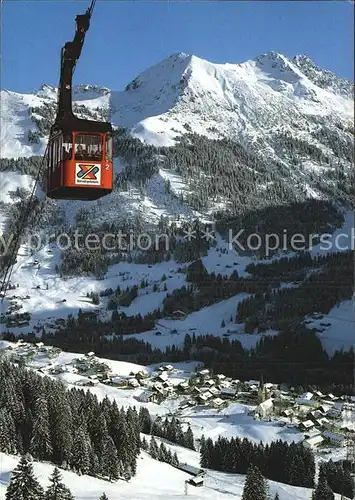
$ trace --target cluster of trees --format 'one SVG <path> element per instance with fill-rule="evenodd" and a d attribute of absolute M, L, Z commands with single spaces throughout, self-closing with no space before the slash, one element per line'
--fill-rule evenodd
<path fill-rule="evenodd" d="M 343 216 L 331 201 L 309 199 L 303 202 L 295 201 L 282 205 L 275 203 L 270 206 L 259 208 L 255 208 L 236 214 L 225 211 L 218 216 L 216 225 L 217 229 L 228 240 L 230 233 L 234 236 L 239 234 L 240 230 L 244 229 L 243 233 L 238 236 L 238 243 L 245 248 L 245 253 L 240 247 L 236 246 L 239 253 L 254 254 L 261 258 L 267 257 L 267 235 L 277 235 L 282 248 L 294 250 L 291 239 L 294 234 L 302 234 L 307 244 L 311 235 L 333 232 L 336 227 L 340 227 L 344 220 Z M 257 233 L 261 239 L 261 246 L 256 252 L 248 248 L 248 236 Z M 274 243 L 275 239 L 270 239 L 270 246 Z M 312 244 L 316 243 L 315 237 Z M 255 245 L 255 241 L 250 242 Z M 269 251 L 270 256 L 273 251 Z"/>
<path fill-rule="evenodd" d="M 0 435 L 0 451 L 7 453 L 30 454 L 38 460 L 47 461 L 79 473 L 105 478 L 114 479 L 121 477 L 128 479 L 136 474 L 136 463 L 140 448 L 140 430 L 139 417 L 135 408 L 119 409 L 115 402 L 110 402 L 107 397 L 99 403 L 97 397 L 87 391 L 72 389 L 68 391 L 64 385 L 47 377 L 40 377 L 37 373 L 15 366 L 3 360 L 0 364 L 0 378 L 3 382 L 0 388 L 0 427 L 2 431 Z"/>
<path fill-rule="evenodd" d="M 115 295 L 111 296 L 108 305 L 108 310 L 117 310 L 118 306 L 124 307 L 128 307 L 138 295 L 138 285 L 133 285 L 132 287 L 128 287 L 123 291 L 118 287 L 117 287 Z"/>
<path fill-rule="evenodd" d="M 237 322 L 245 322 L 245 331 L 251 333 L 256 329 L 262 331 L 271 328 L 279 329 L 287 323 L 302 322 L 304 317 L 316 311 L 326 314 L 341 301 L 351 299 L 353 291 L 354 250 L 330 255 L 319 259 L 315 259 L 315 268 L 323 264 L 319 271 L 311 273 L 299 286 L 288 288 L 267 290 L 267 291 L 245 299 L 237 304 Z M 259 265 L 257 272 L 268 271 L 268 265 Z M 268 281 L 269 277 L 261 278 L 262 282 Z M 276 267 L 272 263 L 271 268 Z"/>
<path fill-rule="evenodd" d="M 328 485 L 333 492 L 344 496 L 351 499 L 355 497 L 355 483 L 349 469 L 345 468 L 342 463 L 336 463 L 331 460 L 327 462 L 320 463 L 320 469 L 319 474 L 320 478 L 325 478 Z"/>
<path fill-rule="evenodd" d="M 175 290 L 164 298 L 163 305 L 163 311 L 164 315 L 168 315 L 177 310 L 181 310 L 187 313 L 200 310 L 202 308 L 208 306 L 236 295 L 240 293 L 259 293 L 268 288 L 268 282 L 264 283 L 255 278 L 243 278 L 239 277 L 235 269 L 230 276 L 213 273 L 208 273 L 203 264 L 201 259 L 198 259 L 188 266 L 186 280 L 192 284 Z"/>
<path fill-rule="evenodd" d="M 325 352 L 319 339 L 313 331 L 299 325 L 295 325 L 283 330 L 276 336 L 263 336 L 251 350 L 245 350 L 239 341 L 208 335 L 195 337 L 186 334 L 184 352 L 186 357 L 202 362 L 216 373 L 222 373 L 228 376 L 244 380 L 262 376 L 276 383 L 286 382 L 292 385 L 300 385 L 305 387 L 316 386 L 325 390 L 339 394 L 352 394 L 354 352 L 352 348 L 348 351 L 337 351 L 331 358 Z"/>
<path fill-rule="evenodd" d="M 275 203 L 282 203 L 297 199 L 297 193 L 288 187 L 286 179 L 290 176 L 289 172 L 284 166 L 273 159 L 266 163 L 264 158 L 257 152 L 247 150 L 235 141 L 226 138 L 219 140 L 213 140 L 195 133 L 189 133 L 179 138 L 179 142 L 175 146 L 167 148 L 158 148 L 158 152 L 163 158 L 163 166 L 177 172 L 189 187 L 190 193 L 181 197 L 181 201 L 186 202 L 196 210 L 204 210 L 212 207 L 216 203 L 225 202 L 231 211 L 235 213 L 255 207 L 261 207 Z M 260 186 L 267 186 L 260 197 Z"/>
<path fill-rule="evenodd" d="M 201 438 L 201 467 L 210 468 L 224 472 L 233 473 L 246 474 L 250 465 L 257 466 L 264 476 L 272 480 L 288 484 L 310 488 L 314 487 L 315 465 L 315 461 L 313 453 L 301 444 L 293 443 L 289 444 L 280 440 L 271 443 L 266 445 L 262 443 L 256 444 L 247 439 L 233 438 L 229 439 L 219 436 L 217 440 L 213 442 L 210 438 Z"/>
<path fill-rule="evenodd" d="M 152 458 L 159 461 L 167 463 L 175 467 L 179 467 L 179 461 L 176 452 L 172 453 L 170 449 L 168 449 L 162 441 L 159 447 L 153 435 L 150 440 L 149 445 L 145 437 L 142 438 L 141 444 L 141 448 L 149 453 Z"/>
<path fill-rule="evenodd" d="M 49 485 L 45 491 L 34 474 L 33 466 L 30 460 L 30 456 L 23 455 L 18 464 L 12 473 L 10 481 L 6 491 L 5 500 L 76 500 L 67 486 L 62 481 L 62 477 L 59 469 L 55 467 L 49 479 Z M 108 500 L 108 498 L 104 492 L 98 500 Z"/>
<path fill-rule="evenodd" d="M 164 421 L 158 416 L 154 421 L 151 428 L 150 433 L 155 436 L 162 438 L 179 445 L 190 449 L 195 450 L 194 441 L 194 437 L 191 429 L 189 425 L 185 433 L 179 420 L 174 417 L 170 420 L 166 418 Z"/>

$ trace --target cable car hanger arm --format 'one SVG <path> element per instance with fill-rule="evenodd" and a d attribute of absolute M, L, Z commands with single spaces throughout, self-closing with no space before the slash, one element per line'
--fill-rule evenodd
<path fill-rule="evenodd" d="M 56 122 L 68 119 L 74 118 L 72 110 L 72 79 L 74 70 L 77 62 L 80 57 L 86 34 L 90 26 L 90 20 L 92 15 L 96 0 L 92 0 L 89 8 L 86 10 L 85 14 L 77 15 L 75 20 L 76 22 L 76 31 L 72 41 L 65 43 L 61 51 L 61 56 L 60 79 L 58 93 L 58 109 Z"/>

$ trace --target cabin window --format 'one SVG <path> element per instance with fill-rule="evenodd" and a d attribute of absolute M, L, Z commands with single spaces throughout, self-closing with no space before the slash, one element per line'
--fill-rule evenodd
<path fill-rule="evenodd" d="M 101 135 L 81 134 L 77 134 L 75 138 L 75 160 L 98 161 L 102 161 L 102 139 Z"/>
<path fill-rule="evenodd" d="M 106 161 L 112 161 L 112 137 L 109 135 L 107 135 L 106 138 Z"/>
<path fill-rule="evenodd" d="M 72 139 L 72 134 L 68 133 L 70 134 L 64 134 L 63 136 L 62 155 L 62 160 L 68 160 L 72 159 L 72 146 L 73 148 Z"/>

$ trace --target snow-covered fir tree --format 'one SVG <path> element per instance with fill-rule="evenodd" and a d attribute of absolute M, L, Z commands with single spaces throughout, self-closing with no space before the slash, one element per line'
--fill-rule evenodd
<path fill-rule="evenodd" d="M 58 468 L 55 467 L 52 474 L 50 478 L 50 483 L 46 491 L 45 496 L 45 500 L 74 500 L 73 496 L 69 489 L 62 483 L 62 477 Z"/>
<path fill-rule="evenodd" d="M 11 476 L 10 482 L 7 488 L 5 499 L 8 500 L 44 500 L 44 491 L 34 474 L 33 467 L 28 456 L 22 456 L 20 461 L 14 470 Z"/>
<path fill-rule="evenodd" d="M 268 500 L 267 488 L 267 484 L 260 471 L 256 466 L 251 465 L 248 470 L 243 490 L 242 500 Z"/>

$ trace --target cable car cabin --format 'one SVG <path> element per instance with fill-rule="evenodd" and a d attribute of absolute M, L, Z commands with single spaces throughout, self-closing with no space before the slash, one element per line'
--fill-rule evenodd
<path fill-rule="evenodd" d="M 80 200 L 95 200 L 112 192 L 113 182 L 112 137 L 110 132 L 84 132 L 80 131 L 66 132 L 57 129 L 50 138 L 48 146 L 47 179 L 47 196 L 53 199 Z"/>

